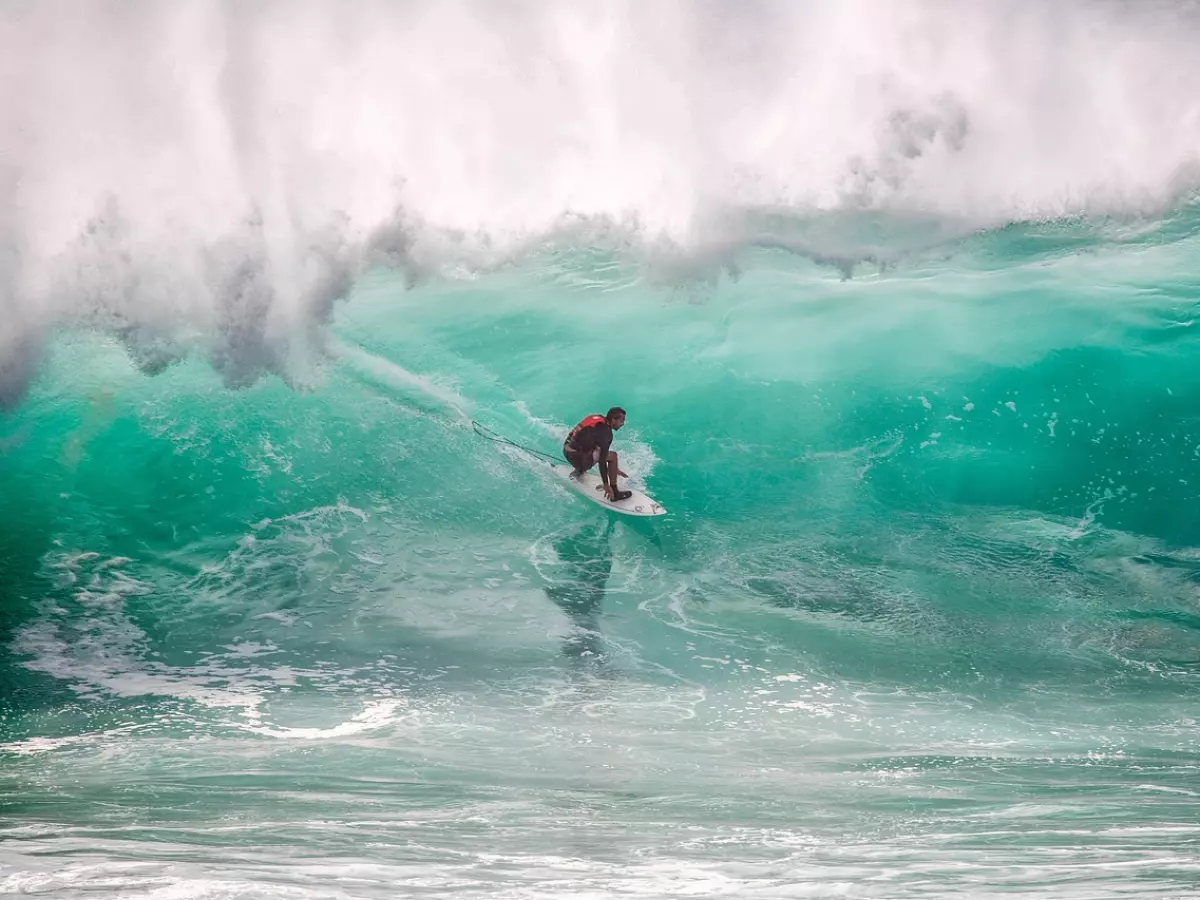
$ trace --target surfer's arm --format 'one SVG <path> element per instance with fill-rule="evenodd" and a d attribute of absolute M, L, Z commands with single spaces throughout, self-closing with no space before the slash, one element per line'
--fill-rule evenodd
<path fill-rule="evenodd" d="M 598 454 L 599 472 L 602 483 L 606 488 L 617 489 L 617 479 L 620 474 L 619 467 L 612 465 L 611 455 L 612 434 L 610 430 L 606 439 L 602 438 L 599 443 Z"/>
<path fill-rule="evenodd" d="M 605 442 L 600 445 L 598 456 L 598 460 L 599 474 L 603 485 L 609 485 L 609 465 L 608 460 L 609 448 L 612 442 Z M 615 484 L 615 475 L 612 482 Z"/>

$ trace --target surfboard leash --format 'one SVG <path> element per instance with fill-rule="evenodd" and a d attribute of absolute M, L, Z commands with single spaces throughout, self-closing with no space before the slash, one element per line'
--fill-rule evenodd
<path fill-rule="evenodd" d="M 501 435 L 472 419 L 471 422 L 473 429 L 477 435 L 495 443 L 507 445 L 544 460 L 552 464 L 562 462 L 558 458 L 513 441 Z"/>

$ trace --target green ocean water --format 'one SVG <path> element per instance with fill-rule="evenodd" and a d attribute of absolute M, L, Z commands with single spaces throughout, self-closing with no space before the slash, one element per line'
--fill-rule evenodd
<path fill-rule="evenodd" d="M 692 279 L 668 281 L 616 254 L 557 248 L 478 278 L 407 284 L 386 269 L 367 272 L 333 313 L 328 356 L 302 391 L 271 378 L 231 391 L 201 358 L 147 377 L 109 337 L 77 328 L 56 334 L 26 400 L 3 419 L 3 676 L 1 881 L 8 892 L 161 896 L 1191 896 L 1200 873 L 1196 694 L 1200 663 L 1196 577 L 1198 418 L 1194 209 L 1119 241 L 1091 223 L 1009 227 L 847 273 L 771 247 L 750 248 Z M 568 492 L 538 460 L 479 439 L 469 420 L 551 453 L 578 417 L 619 402 L 630 415 L 615 444 L 631 477 L 671 511 L 659 521 L 620 519 Z"/>
<path fill-rule="evenodd" d="M 1190 0 L 727 2 L 430 2 L 11 0 L 0 10 L 0 290 L 0 895 L 208 900 L 223 898 L 1176 898 L 1200 896 L 1200 553 L 1200 351 L 1196 339 L 1200 270 L 1200 7 Z M 572 492 L 536 455 L 482 438 L 478 426 L 552 455 L 573 423 L 618 404 L 629 412 L 615 445 L 631 481 L 670 511 L 653 521 L 618 517 Z"/>

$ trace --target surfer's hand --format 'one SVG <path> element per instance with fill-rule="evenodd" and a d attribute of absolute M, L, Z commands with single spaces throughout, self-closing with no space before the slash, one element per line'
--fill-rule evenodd
<path fill-rule="evenodd" d="M 605 484 L 604 486 L 604 490 L 607 500 L 613 501 L 615 494 L 615 489 L 611 485 Z"/>

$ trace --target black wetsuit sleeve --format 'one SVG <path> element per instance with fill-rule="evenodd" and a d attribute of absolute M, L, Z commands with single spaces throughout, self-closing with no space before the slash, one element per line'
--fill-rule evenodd
<path fill-rule="evenodd" d="M 608 474 L 608 456 L 612 441 L 613 435 L 612 429 L 606 425 L 596 427 L 597 435 L 596 445 L 599 450 L 599 456 L 598 460 L 600 476 L 603 484 L 609 483 Z"/>

